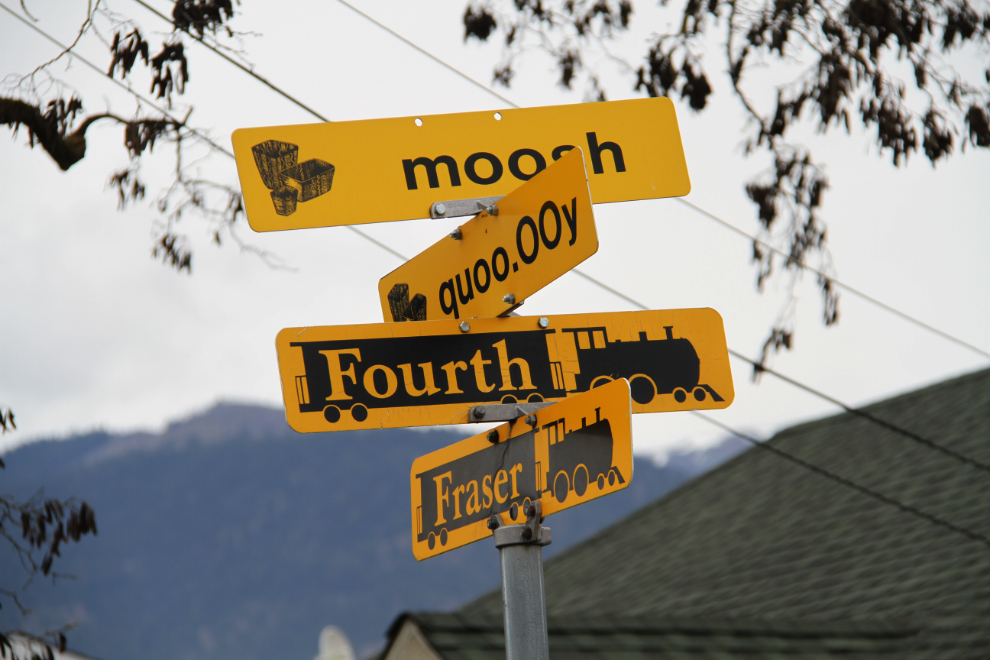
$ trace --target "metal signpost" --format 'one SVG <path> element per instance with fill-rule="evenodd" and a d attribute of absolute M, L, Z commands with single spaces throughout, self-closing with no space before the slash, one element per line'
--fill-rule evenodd
<path fill-rule="evenodd" d="M 443 239 L 380 280 L 379 289 L 384 318 L 389 321 L 483 318 L 507 314 L 523 303 L 525 299 L 598 251 L 598 241 L 582 151 L 577 147 L 518 188 L 496 202 Z"/>
<path fill-rule="evenodd" d="M 563 106 L 236 130 L 233 143 L 248 221 L 256 232 L 428 218 L 474 216 L 457 230 L 381 280 L 379 288 L 385 324 L 285 328 L 275 341 L 287 420 L 295 431 L 308 432 L 489 422 L 504 424 L 415 460 L 410 473 L 413 552 L 419 561 L 491 536 L 500 553 L 507 660 L 549 660 L 541 548 L 552 541 L 543 517 L 627 487 L 633 476 L 631 413 L 726 408 L 735 398 L 722 319 L 713 309 L 693 309 L 526 317 L 506 316 L 528 297 L 596 252 L 599 246 L 591 204 L 687 195 L 690 184 L 673 106 L 667 98 Z"/>
<path fill-rule="evenodd" d="M 593 200 L 598 203 L 687 195 L 691 188 L 672 101 L 662 98 L 608 102 L 429 116 L 244 129 L 235 130 L 232 139 L 248 221 L 256 232 L 369 223 L 478 213 L 476 200 L 506 195 L 575 147 L 584 148 Z M 468 200 L 468 204 L 444 204 L 444 213 L 439 213 L 438 202 Z"/>
<path fill-rule="evenodd" d="M 734 394 L 722 318 L 711 308 L 498 318 L 282 329 L 276 341 L 287 420 L 294 430 L 305 432 L 458 424 L 476 421 L 502 421 L 489 410 L 493 405 L 558 401 L 618 378 L 630 380 L 633 413 L 725 408 L 731 404 Z"/>

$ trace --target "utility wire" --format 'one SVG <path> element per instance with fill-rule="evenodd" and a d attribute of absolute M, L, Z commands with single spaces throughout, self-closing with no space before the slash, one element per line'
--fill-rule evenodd
<path fill-rule="evenodd" d="M 695 411 L 690 412 L 730 432 L 739 437 L 823 476 L 827 477 L 897 508 L 990 546 L 990 539 L 977 534 L 878 493 L 808 462 L 788 454 L 776 448 L 739 433 L 727 426 Z M 31 24 L 0 2 L 0 7 L 53 43 L 128 92 L 147 103 L 164 115 L 177 122 L 170 114 L 132 89 L 107 74 L 84 58 L 73 52 L 49 34 Z M 352 7 L 342 0 L 338 1 L 365 17 L 400 39 L 476 85 L 502 99 L 514 107 L 520 107 L 491 90 L 449 66 L 386 27 Z M 643 309 L 649 309 L 637 301 L 587 274 L 574 269 L 572 271 L 603 289 Z M 408 258 L 363 232 L 348 225 L 347 228 L 404 261 L 408 261 Z M 841 406 L 852 412 L 856 411 L 808 387 L 782 376 L 767 368 L 762 369 L 767 372 Z M 189 130 L 232 159 L 234 155 L 194 129 Z M 891 424 L 867 415 L 867 418 L 880 423 L 885 427 L 899 433 L 910 433 Z M 754 364 L 751 360 L 729 349 L 730 354 Z M 948 452 L 953 456 L 955 453 L 927 440 L 926 443 Z M 304 105 L 298 105 L 321 119 L 321 117 Z M 267 85 L 278 91 L 272 83 L 262 80 Z M 968 458 L 966 462 L 983 466 Z M 282 94 L 286 98 L 296 103 L 288 94 Z M 246 70 L 249 74 L 254 75 L 250 70 Z"/>
<path fill-rule="evenodd" d="M 990 352 L 968 343 L 894 308 L 804 263 L 799 263 L 800 267 L 825 278 L 849 292 L 882 308 L 908 321 L 985 357 L 990 359 Z M 368 15 L 354 7 L 344 0 L 336 1 L 345 6 L 419 52 L 423 54 L 476 87 L 497 98 L 514 108 L 521 107 L 489 87 L 460 71 Z M 784 258 L 789 258 L 789 255 L 693 204 L 681 198 L 675 198 L 679 202 L 740 235 L 763 246 Z"/>
<path fill-rule="evenodd" d="M 748 442 L 758 448 L 776 455 L 824 477 L 846 486 L 875 499 L 934 524 L 945 528 L 990 547 L 990 538 L 962 527 L 871 489 L 797 457 L 777 447 L 766 442 L 762 442 L 737 431 L 725 424 L 697 411 L 691 410 L 693 415 L 730 433 Z"/>
<path fill-rule="evenodd" d="M 214 148 L 234 159 L 234 154 L 225 148 L 219 145 L 210 138 L 199 131 L 186 125 L 167 111 L 129 86 L 111 76 L 91 62 L 66 46 L 49 34 L 25 19 L 1 2 L 0 7 L 40 35 L 57 46 L 63 51 L 105 77 L 118 86 L 147 104 L 171 120 L 177 125 L 185 127 L 190 132 L 206 142 Z"/>
<path fill-rule="evenodd" d="M 461 78 L 489 94 L 501 100 L 510 106 L 515 108 L 519 108 L 519 106 L 492 89 L 450 65 L 370 16 L 356 8 L 344 0 L 336 0 L 341 4 L 374 24 L 409 46 Z"/>
<path fill-rule="evenodd" d="M 859 409 L 853 407 L 767 367 L 760 365 L 739 352 L 728 349 L 730 355 L 748 363 L 761 372 L 766 372 L 792 385 L 821 398 L 853 414 L 861 417 L 970 466 L 990 472 L 990 465 L 978 461 Z M 336 0 L 345 6 L 479 88 L 494 95 L 515 108 L 519 106 L 439 59 L 343 0 Z M 582 271 L 575 268 L 570 271 L 644 311 L 651 308 Z M 728 228 L 785 256 L 782 252 L 745 233 L 728 223 L 688 202 L 683 203 Z M 350 225 L 346 225 L 348 229 L 404 261 L 408 258 L 376 239 Z M 318 118 L 327 120 L 279 89 L 275 85 L 246 68 L 238 65 L 243 70 L 261 81 Z M 920 322 L 916 322 L 925 327 L 979 352 L 980 350 Z M 885 308 L 890 309 L 905 318 L 914 321 L 911 317 L 901 313 L 878 301 L 873 301 Z M 152 10 L 158 16 L 171 24 L 171 20 L 159 12 Z M 218 50 L 200 40 L 212 50 L 232 61 Z M 820 271 L 801 265 L 825 278 Z M 134 0 L 143 6 L 148 7 L 143 0 Z M 869 301 L 874 299 L 865 296 Z"/>
<path fill-rule="evenodd" d="M 858 290 L 853 287 L 834 278 L 817 269 L 803 263 L 798 263 L 800 267 L 825 279 L 853 294 L 905 320 L 985 357 L 990 358 L 990 353 L 894 308 Z M 735 233 L 760 245 L 786 259 L 791 258 L 788 254 L 748 233 L 709 212 L 682 198 L 675 198 L 676 201 L 692 209 Z"/>
<path fill-rule="evenodd" d="M 329 123 L 328 119 L 258 74 L 250 68 L 232 58 L 215 46 L 204 40 L 202 36 L 193 33 L 185 28 L 184 32 L 215 53 L 268 87 L 283 97 L 322 121 Z M 142 0 L 134 0 L 141 6 L 174 26 L 174 21 Z M 183 12 L 188 20 L 193 20 L 187 12 Z"/>
<path fill-rule="evenodd" d="M 767 367 L 759 365 L 754 361 L 742 354 L 729 348 L 728 352 L 731 356 L 748 363 L 761 372 L 766 372 L 792 385 L 842 408 L 847 412 L 856 415 L 936 451 L 978 469 L 990 472 L 990 466 L 921 436 L 913 432 L 886 421 L 868 412 L 848 405 L 839 400 Z M 639 308 L 645 310 L 651 309 L 649 307 L 590 276 L 575 269 L 571 271 Z"/>

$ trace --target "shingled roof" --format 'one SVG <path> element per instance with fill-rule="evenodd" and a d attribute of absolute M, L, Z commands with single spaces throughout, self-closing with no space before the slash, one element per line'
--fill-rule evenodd
<path fill-rule="evenodd" d="M 693 647 L 726 653 L 725 640 L 736 636 L 766 653 L 796 653 L 796 657 L 819 658 L 854 639 L 858 650 L 847 649 L 845 657 L 986 658 L 990 644 L 990 546 L 882 502 L 763 450 L 753 449 L 545 563 L 548 619 L 551 623 L 551 657 L 558 657 L 580 637 L 585 651 L 564 655 L 590 658 L 622 646 L 619 641 L 672 639 L 668 623 L 674 616 L 693 631 Z M 990 472 L 935 450 L 865 417 L 847 413 L 789 428 L 768 441 L 771 446 L 979 536 L 990 537 Z M 865 413 L 982 463 L 990 465 L 990 369 L 951 380 L 862 408 Z M 501 630 L 501 595 L 496 590 L 465 606 L 452 620 L 419 613 L 411 618 L 446 660 L 486 655 L 465 652 L 478 645 L 467 638 L 495 641 L 498 635 L 470 633 L 488 626 Z M 434 643 L 431 630 L 444 632 Z M 627 631 L 620 622 L 638 622 Z M 461 645 L 449 641 L 463 634 Z"/>

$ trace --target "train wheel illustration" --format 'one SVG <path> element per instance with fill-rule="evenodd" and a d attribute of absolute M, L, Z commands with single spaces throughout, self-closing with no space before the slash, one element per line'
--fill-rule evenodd
<path fill-rule="evenodd" d="M 558 502 L 563 503 L 567 497 L 569 489 L 569 483 L 568 476 L 566 472 L 561 471 L 555 476 L 553 488 L 554 495 Z"/>
<path fill-rule="evenodd" d="M 603 474 L 599 474 L 597 478 L 597 485 L 599 490 L 603 490 L 605 486 L 605 475 Z"/>
<path fill-rule="evenodd" d="M 333 405 L 328 405 L 323 411 L 324 418 L 331 424 L 335 423 L 339 421 L 341 417 L 340 409 Z"/>
<path fill-rule="evenodd" d="M 440 542 L 441 546 L 445 546 L 447 542 L 448 538 L 448 533 L 446 529 L 445 528 L 441 530 L 440 538 Z"/>
<path fill-rule="evenodd" d="M 510 518 L 514 521 L 519 517 L 520 507 L 519 509 L 518 503 L 513 503 L 510 508 L 509 511 Z"/>
<path fill-rule="evenodd" d="M 683 388 L 675 388 L 673 392 L 675 400 L 680 403 L 686 402 L 687 398 L 687 392 Z"/>
<path fill-rule="evenodd" d="M 609 376 L 598 376 L 591 381 L 589 390 L 606 384 L 614 380 Z"/>
<path fill-rule="evenodd" d="M 693 389 L 693 395 L 696 400 L 700 402 L 705 400 L 707 394 L 704 388 L 699 386 Z"/>
<path fill-rule="evenodd" d="M 656 390 L 655 383 L 647 376 L 640 374 L 632 377 L 630 384 L 631 398 L 636 402 L 640 404 L 647 404 L 652 401 L 656 394 Z"/>
<path fill-rule="evenodd" d="M 436 535 L 431 531 L 428 536 L 428 547 L 431 551 L 435 548 L 437 539 L 436 540 Z"/>
<path fill-rule="evenodd" d="M 544 398 L 538 393 L 532 393 L 526 400 L 531 403 L 543 402 Z"/>
<path fill-rule="evenodd" d="M 505 395 L 501 400 L 501 404 L 510 404 L 517 403 L 516 397 L 512 395 Z"/>
<path fill-rule="evenodd" d="M 610 486 L 614 485 L 616 481 L 617 478 L 616 473 L 614 470 L 610 470 L 608 476 L 608 482 Z"/>
<path fill-rule="evenodd" d="M 576 466 L 573 476 L 574 492 L 580 497 L 584 495 L 587 490 L 589 483 L 589 476 L 587 468 L 583 464 Z"/>
<path fill-rule="evenodd" d="M 352 418 L 356 421 L 361 422 L 365 421 L 368 417 L 368 409 L 364 405 L 360 404 L 354 404 L 350 410 Z"/>

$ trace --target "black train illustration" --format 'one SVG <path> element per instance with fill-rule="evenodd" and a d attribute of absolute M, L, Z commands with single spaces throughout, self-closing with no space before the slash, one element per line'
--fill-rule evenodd
<path fill-rule="evenodd" d="M 273 140 L 269 140 L 252 147 L 252 152 L 264 185 L 270 190 L 273 203 L 277 214 L 287 216 L 295 212 L 298 203 L 306 202 L 330 191 L 335 171 L 334 165 L 319 159 L 312 159 L 299 163 L 298 158 L 299 147 L 295 144 Z"/>
<path fill-rule="evenodd" d="M 409 285 L 400 283 L 393 286 L 388 295 L 388 299 L 393 322 L 416 321 L 426 320 L 426 308 L 427 300 L 423 294 L 415 294 L 410 301 L 409 296 Z"/>

